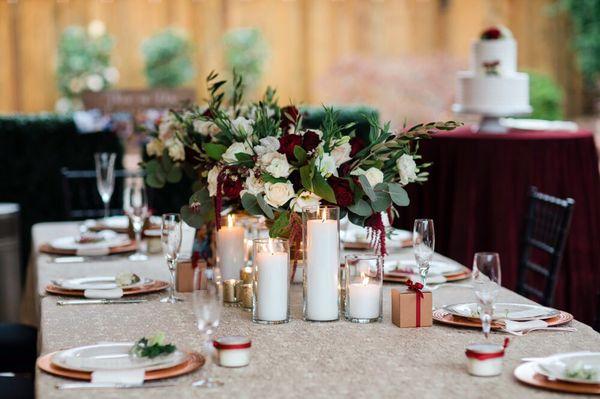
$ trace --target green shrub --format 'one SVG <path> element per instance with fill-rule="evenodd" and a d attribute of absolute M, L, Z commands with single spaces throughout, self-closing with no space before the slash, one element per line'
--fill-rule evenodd
<path fill-rule="evenodd" d="M 251 91 L 256 87 L 262 76 L 265 62 L 268 56 L 268 46 L 260 30 L 255 28 L 241 28 L 228 31 L 223 37 L 225 60 L 227 67 L 231 72 L 235 70 L 238 75 L 243 76 L 243 82 L 247 91 Z"/>
<path fill-rule="evenodd" d="M 172 88 L 180 86 L 190 81 L 195 75 L 195 71 L 193 63 L 193 45 L 184 33 L 172 28 L 168 28 L 152 36 L 144 41 L 141 47 L 142 53 L 144 58 L 146 78 L 150 87 L 163 87 Z"/>
<path fill-rule="evenodd" d="M 563 91 L 550 76 L 537 72 L 529 71 L 530 87 L 530 102 L 534 112 L 527 117 L 536 119 L 555 120 L 559 120 L 563 119 L 563 101 L 564 95 Z"/>

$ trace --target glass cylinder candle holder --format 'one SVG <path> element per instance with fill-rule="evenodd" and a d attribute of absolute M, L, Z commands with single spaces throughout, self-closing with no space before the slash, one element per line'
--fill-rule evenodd
<path fill-rule="evenodd" d="M 252 317 L 253 322 L 264 324 L 276 324 L 287 323 L 290 318 L 289 293 L 290 289 L 290 261 L 289 244 L 286 239 L 268 239 L 255 239 L 253 249 L 253 299 L 254 303 Z"/>
<path fill-rule="evenodd" d="M 345 259 L 345 304 L 344 309 L 345 319 L 352 322 L 361 323 L 381 322 L 382 318 L 382 312 L 383 258 L 377 255 L 347 255 Z"/>
<path fill-rule="evenodd" d="M 303 274 L 303 316 L 305 321 L 332 321 L 339 320 L 339 268 L 340 262 L 339 208 L 334 206 L 309 206 L 303 208 L 302 214 L 303 222 L 304 265 Z"/>
<path fill-rule="evenodd" d="M 216 246 L 216 262 L 221 271 L 223 280 L 236 279 L 239 277 L 240 269 L 245 266 L 245 248 L 244 244 L 245 228 L 240 224 L 238 215 L 230 214 L 221 219 L 221 228 L 217 231 Z"/>

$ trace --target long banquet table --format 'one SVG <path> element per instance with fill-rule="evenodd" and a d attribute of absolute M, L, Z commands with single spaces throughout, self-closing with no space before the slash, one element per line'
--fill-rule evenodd
<path fill-rule="evenodd" d="M 211 397 L 236 398 L 259 397 L 393 397 L 409 396 L 423 398 L 453 397 L 470 398 L 495 397 L 511 398 L 524 397 L 560 397 L 556 393 L 531 388 L 520 384 L 513 378 L 512 373 L 522 357 L 543 356 L 565 351 L 600 350 L 600 335 L 583 323 L 572 321 L 578 332 L 535 332 L 522 337 L 513 337 L 505 361 L 505 368 L 501 377 L 487 378 L 470 377 L 466 372 L 464 349 L 467 344 L 484 340 L 480 330 L 459 329 L 436 324 L 429 328 L 402 329 L 392 325 L 390 317 L 390 290 L 394 285 L 386 285 L 384 292 L 384 319 L 382 323 L 363 325 L 343 321 L 327 323 L 309 323 L 301 320 L 301 286 L 294 285 L 292 291 L 292 322 L 283 325 L 269 326 L 253 324 L 249 314 L 237 308 L 224 308 L 217 335 L 246 335 L 252 337 L 252 361 L 248 367 L 237 369 L 213 367 L 213 374 L 225 383 L 223 387 L 208 391 L 191 387 L 191 382 L 198 378 L 198 372 L 176 379 L 176 386 L 164 388 L 107 390 L 56 390 L 55 384 L 68 381 L 38 371 L 36 377 L 36 394 L 38 398 L 166 398 Z M 79 345 L 110 341 L 129 341 L 161 331 L 166 332 L 168 339 L 182 348 L 198 350 L 201 344 L 188 295 L 181 294 L 187 301 L 175 305 L 159 303 L 157 299 L 165 293 L 148 295 L 149 302 L 140 304 L 110 305 L 56 306 L 57 297 L 44 295 L 44 286 L 53 278 L 117 273 L 126 270 L 153 278 L 168 279 L 168 270 L 161 256 L 152 256 L 148 262 L 135 263 L 121 257 L 114 260 L 74 264 L 57 264 L 49 262 L 51 258 L 34 250 L 29 270 L 30 295 L 38 300 L 39 317 L 40 330 L 40 355 Z M 55 237 L 78 232 L 76 223 L 49 223 L 35 226 L 33 230 L 33 248 Z M 462 287 L 440 288 L 433 293 L 434 307 L 473 300 L 471 291 Z M 502 288 L 500 301 L 530 302 L 510 291 Z M 500 344 L 506 335 L 494 333 L 489 340 Z M 411 250 L 403 250 L 397 256 L 401 258 L 412 258 Z M 438 259 L 449 260 L 437 254 Z"/>

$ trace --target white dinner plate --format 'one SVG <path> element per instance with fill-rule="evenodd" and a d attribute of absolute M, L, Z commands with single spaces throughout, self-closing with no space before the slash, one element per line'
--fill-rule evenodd
<path fill-rule="evenodd" d="M 62 288 L 72 290 L 101 289 L 110 289 L 121 288 L 125 289 L 149 284 L 154 281 L 150 279 L 141 279 L 134 283 L 122 286 L 119 286 L 116 282 L 116 277 L 112 276 L 96 276 L 94 277 L 75 278 L 71 279 L 54 280 L 54 284 Z"/>
<path fill-rule="evenodd" d="M 131 242 L 129 238 L 126 234 L 118 234 L 110 230 L 106 230 L 98 233 L 104 237 L 103 241 L 91 243 L 77 243 L 78 236 L 68 236 L 55 239 L 50 244 L 53 248 L 63 250 L 79 250 L 100 249 L 117 247 L 127 245 Z"/>
<path fill-rule="evenodd" d="M 493 320 L 498 320 L 503 319 L 517 321 L 542 320 L 551 318 L 556 316 L 561 313 L 555 309 L 536 305 L 513 303 L 496 303 L 494 313 Z M 458 304 L 448 305 L 443 308 L 451 314 L 462 317 L 474 319 L 479 319 L 478 303 L 462 303 Z"/>
<path fill-rule="evenodd" d="M 600 384 L 600 352 L 578 352 L 576 353 L 567 353 L 555 355 L 542 360 L 536 363 L 538 373 L 543 375 L 550 379 L 560 380 L 574 383 L 585 384 Z M 594 378 L 590 379 L 579 378 L 573 376 L 569 377 L 568 374 L 581 368 L 586 368 L 589 370 L 593 370 Z"/>
<path fill-rule="evenodd" d="M 90 372 L 104 370 L 121 370 L 138 369 L 142 368 L 146 371 L 158 370 L 173 367 L 187 361 L 188 354 L 176 349 L 173 353 L 153 358 L 141 358 L 131 355 L 130 351 L 134 343 L 130 342 L 128 343 L 106 343 L 79 347 L 66 350 L 56 353 L 52 358 L 52 363 L 60 367 L 72 370 Z"/>
<path fill-rule="evenodd" d="M 432 261 L 427 275 L 450 275 L 458 273 L 462 271 L 462 266 L 459 264 L 451 262 L 436 261 Z M 397 261 L 386 261 L 385 268 L 386 266 L 386 272 L 394 271 L 399 272 L 403 272 L 407 274 L 419 274 L 419 269 L 415 260 L 401 260 Z"/>
<path fill-rule="evenodd" d="M 124 215 L 118 215 L 116 216 L 112 216 L 108 218 L 99 220 L 96 222 L 100 225 L 110 229 L 127 229 L 129 226 L 129 218 Z"/>
<path fill-rule="evenodd" d="M 345 243 L 350 243 L 367 244 L 370 242 L 366 228 L 349 224 L 348 227 L 340 232 L 341 241 Z M 393 248 L 402 247 L 405 241 L 412 239 L 412 234 L 410 231 L 397 229 L 390 229 L 392 230 L 387 232 L 386 241 L 386 247 Z"/>

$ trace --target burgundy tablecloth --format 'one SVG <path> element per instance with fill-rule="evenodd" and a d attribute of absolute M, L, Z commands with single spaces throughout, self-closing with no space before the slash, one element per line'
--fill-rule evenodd
<path fill-rule="evenodd" d="M 507 134 L 498 135 L 473 133 L 468 126 L 455 131 L 436 134 L 433 139 L 422 142 L 423 159 L 434 163 L 430 169 L 430 179 L 425 185 L 409 188 L 411 207 L 401 209 L 398 223 L 401 227 L 411 229 L 414 217 L 434 218 L 436 231 L 436 251 L 469 265 L 476 251 L 496 251 L 500 253 L 502 265 L 502 285 L 511 289 L 516 288 L 519 245 L 528 189 L 533 184 L 541 191 L 562 198 L 571 197 L 576 201 L 570 233 L 564 255 L 557 291 L 555 306 L 570 311 L 581 321 L 592 323 L 596 310 L 596 294 L 600 289 L 600 181 L 597 154 L 592 134 L 588 131 L 568 132 L 512 131 Z"/>

